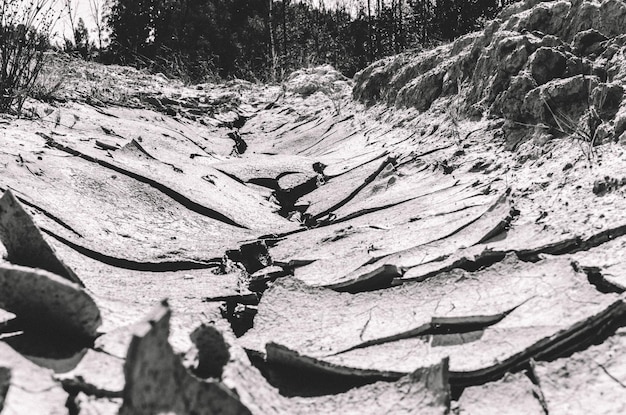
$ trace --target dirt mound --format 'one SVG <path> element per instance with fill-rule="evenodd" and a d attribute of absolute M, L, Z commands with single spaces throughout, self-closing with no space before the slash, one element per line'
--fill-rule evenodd
<path fill-rule="evenodd" d="M 528 130 L 538 126 L 547 135 L 574 135 L 586 141 L 600 142 L 607 139 L 619 139 L 626 129 L 626 106 L 622 103 L 626 78 L 626 2 L 618 0 L 594 1 L 589 0 L 551 1 L 526 0 L 509 6 L 481 32 L 467 35 L 449 44 L 424 52 L 410 52 L 375 63 L 356 75 L 356 85 L 353 92 L 354 98 L 371 105 L 380 101 L 398 107 L 412 107 L 425 112 L 438 100 L 456 99 L 462 103 L 459 114 L 472 117 L 502 117 L 507 121 L 505 131 L 509 142 L 516 144 L 528 135 Z"/>
<path fill-rule="evenodd" d="M 288 78 L 285 85 L 287 91 L 299 94 L 303 96 L 308 96 L 320 92 L 327 94 L 337 93 L 343 89 L 350 86 L 350 80 L 329 65 L 298 70 L 292 73 Z"/>

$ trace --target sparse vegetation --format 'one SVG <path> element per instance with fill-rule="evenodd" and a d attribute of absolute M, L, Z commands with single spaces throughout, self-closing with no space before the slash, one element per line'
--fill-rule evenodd
<path fill-rule="evenodd" d="M 52 29 L 59 16 L 50 12 L 50 7 L 54 5 L 55 0 L 34 0 L 22 1 L 0 0 L 0 112 L 20 114 L 26 97 L 31 93 L 39 75 L 44 63 L 44 52 L 49 45 L 49 37 Z"/>
<path fill-rule="evenodd" d="M 54 101 L 63 100 L 62 92 L 67 75 L 67 71 L 65 65 L 54 64 L 53 59 L 46 58 L 43 66 L 41 70 L 41 76 L 38 76 L 30 89 L 29 96 L 37 100 L 50 103 Z"/>
<path fill-rule="evenodd" d="M 555 129 L 560 133 L 571 137 L 578 140 L 585 145 L 582 149 L 584 156 L 589 160 L 593 159 L 595 155 L 595 147 L 608 133 L 605 128 L 601 128 L 605 123 L 601 115 L 605 106 L 609 92 L 609 87 L 605 84 L 595 85 L 589 81 L 588 93 L 585 101 L 586 107 L 583 114 L 577 120 L 568 114 L 568 113 L 552 104 L 549 99 L 544 98 L 544 105 L 548 110 L 552 118 L 556 124 Z"/>

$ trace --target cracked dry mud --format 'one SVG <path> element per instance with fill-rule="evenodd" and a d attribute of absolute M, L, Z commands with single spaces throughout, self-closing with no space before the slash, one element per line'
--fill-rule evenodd
<path fill-rule="evenodd" d="M 0 122 L 0 407 L 3 414 L 215 414 L 381 414 L 519 414 L 623 414 L 626 410 L 626 266 L 623 253 L 626 248 L 626 100 L 622 99 L 626 76 L 626 1 L 547 1 L 527 0 L 508 7 L 486 29 L 430 51 L 407 53 L 375 63 L 348 81 L 329 67 L 298 71 L 282 86 L 260 86 L 241 81 L 189 87 L 126 68 L 76 62 L 61 104 L 28 103 L 29 119 L 4 116 Z M 91 98 L 88 79 L 108 79 L 114 89 Z M 585 131 L 592 108 L 600 119 L 596 131 Z M 558 113 L 582 122 L 565 131 Z M 325 95 L 330 86 L 341 94 Z M 594 144 L 584 139 L 593 132 Z"/>

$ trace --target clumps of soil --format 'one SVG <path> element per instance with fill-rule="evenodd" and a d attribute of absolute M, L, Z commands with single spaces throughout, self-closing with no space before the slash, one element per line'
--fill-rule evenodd
<path fill-rule="evenodd" d="M 504 132 L 508 142 L 518 143 L 531 135 L 531 130 L 538 125 L 546 128 L 552 135 L 569 136 L 595 144 L 608 140 L 617 140 L 626 129 L 623 114 L 626 109 L 623 99 L 626 76 L 626 3 L 617 1 L 574 0 L 569 2 L 528 0 L 508 6 L 498 18 L 488 23 L 483 32 L 469 34 L 449 44 L 424 52 L 413 51 L 375 63 L 355 76 L 354 98 L 370 105 L 381 101 L 399 108 L 409 107 L 425 112 L 438 100 L 454 99 L 464 103 L 459 113 L 466 117 L 501 117 L 505 119 Z"/>
<path fill-rule="evenodd" d="M 598 196 L 603 196 L 608 193 L 612 192 L 626 185 L 626 177 L 619 179 L 613 178 L 609 176 L 606 176 L 602 179 L 594 181 L 593 189 L 593 193 Z"/>
<path fill-rule="evenodd" d="M 338 93 L 347 88 L 351 87 L 351 81 L 329 65 L 297 70 L 291 74 L 285 83 L 285 87 L 286 91 L 302 95 L 306 97 L 319 92 L 329 95 L 329 94 Z"/>

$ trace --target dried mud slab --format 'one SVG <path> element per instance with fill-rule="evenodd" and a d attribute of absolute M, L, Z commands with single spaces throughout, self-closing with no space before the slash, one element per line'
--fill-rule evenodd
<path fill-rule="evenodd" d="M 57 415 L 67 414 L 66 402 L 69 396 L 63 389 L 60 383 L 53 381 L 53 371 L 38 366 L 15 351 L 4 342 L 0 342 L 0 392 L 5 391 L 3 406 L 2 392 L 0 395 L 0 407 L 3 415 L 42 414 Z"/>
<path fill-rule="evenodd" d="M 297 200 L 296 205 L 301 205 L 308 206 L 306 212 L 314 218 L 319 218 L 327 214 L 332 212 L 342 205 L 346 203 L 355 196 L 387 166 L 390 165 L 393 158 L 387 157 L 383 159 L 375 159 L 372 161 L 351 170 L 339 177 L 332 178 L 322 186 Z"/>
<path fill-rule="evenodd" d="M 124 402 L 119 414 L 149 414 L 163 412 L 207 414 L 221 413 L 226 414 L 250 414 L 249 410 L 240 402 L 235 394 L 218 381 L 205 381 L 189 374 L 168 343 L 170 311 L 166 304 L 156 308 L 148 318 L 138 328 L 131 342 L 124 367 L 126 382 L 123 393 Z"/>
<path fill-rule="evenodd" d="M 42 329 L 65 333 L 79 339 L 92 339 L 96 337 L 101 321 L 100 311 L 93 300 L 83 288 L 47 271 L 6 264 L 0 264 L 0 307 L 14 313 L 24 324 Z"/>
<path fill-rule="evenodd" d="M 317 157 L 330 145 L 336 144 L 337 140 L 355 133 L 351 125 L 352 115 L 346 116 L 329 116 L 325 115 L 306 118 L 300 122 L 290 123 L 270 133 L 269 137 L 264 137 L 255 130 L 255 139 L 249 141 L 257 153 L 275 153 L 313 157 Z M 337 125 L 344 129 L 338 133 Z"/>
<path fill-rule="evenodd" d="M 30 138 L 27 149 L 32 148 L 32 152 L 45 151 L 40 160 L 25 153 L 28 161 L 21 164 L 7 156 L 0 154 L 0 159 L 8 165 L 3 172 L 3 183 L 43 213 L 35 215 L 35 223 L 45 232 L 89 256 L 114 265 L 137 269 L 190 268 L 206 267 L 208 262 L 223 255 L 225 248 L 238 246 L 238 241 L 252 237 L 249 231 L 194 212 L 150 185 L 78 157 L 73 157 L 62 151 L 45 147 L 43 141 Z"/>
<path fill-rule="evenodd" d="M 345 174 L 351 171 L 367 164 L 375 160 L 380 160 L 389 155 L 389 151 L 377 149 L 364 149 L 362 153 L 356 154 L 352 154 L 347 157 L 333 157 L 323 156 L 319 158 L 326 166 L 324 169 L 324 174 L 327 178 L 332 179 Z"/>
<path fill-rule="evenodd" d="M 220 377 L 223 383 L 235 392 L 243 404 L 254 414 L 318 414 L 343 413 L 376 414 L 384 413 L 395 414 L 423 413 L 428 414 L 443 414 L 448 412 L 450 399 L 449 394 L 447 359 L 435 363 L 430 367 L 417 371 L 394 382 L 372 381 L 367 384 L 332 393 L 315 394 L 307 397 L 285 397 L 262 376 L 260 371 L 252 365 L 244 351 L 233 343 L 232 339 L 226 340 L 219 331 L 206 327 L 201 331 L 205 334 L 203 342 L 196 342 L 200 358 L 196 370 L 208 361 L 214 365 L 213 375 Z M 295 375 L 308 376 L 296 371 Z M 211 341 L 207 341 L 209 332 Z"/>
<path fill-rule="evenodd" d="M 413 199 L 424 198 L 433 198 L 433 204 L 441 203 L 442 198 L 437 198 L 437 193 L 441 192 L 457 202 L 458 197 L 451 196 L 449 190 L 456 186 L 463 187 L 473 181 L 475 186 L 475 180 L 465 178 L 461 180 L 451 176 L 432 171 L 430 167 L 421 160 L 411 158 L 404 161 L 398 160 L 395 164 L 389 163 L 352 198 L 342 206 L 332 211 L 337 220 L 346 220 L 350 218 L 394 206 Z"/>
<path fill-rule="evenodd" d="M 388 286 L 392 279 L 402 277 L 405 269 L 450 255 L 460 248 L 474 245 L 503 229 L 511 220 L 512 208 L 505 196 L 484 195 L 470 188 L 460 186 L 449 189 L 441 198 L 433 197 L 420 198 L 386 209 L 355 218 L 349 221 L 328 226 L 289 236 L 270 250 L 273 260 L 297 265 L 293 275 L 311 285 L 325 285 L 341 291 L 356 291 Z"/>
<path fill-rule="evenodd" d="M 373 292 L 350 295 L 303 287 L 281 280 L 265 294 L 260 304 L 254 328 L 243 337 L 244 346 L 259 353 L 266 352 L 268 361 L 312 368 L 331 372 L 367 376 L 378 374 L 385 377 L 396 378 L 450 355 L 451 382 L 462 384 L 480 383 L 494 378 L 532 358 L 564 354 L 570 349 L 584 344 L 625 313 L 626 307 L 616 294 L 601 294 L 587 280 L 586 275 L 575 272 L 567 260 L 547 259 L 538 263 L 526 263 L 510 258 L 487 269 L 473 273 L 450 272 L 441 274 L 421 282 Z M 282 294 L 273 297 L 272 290 Z"/>
<path fill-rule="evenodd" d="M 298 154 L 319 158 L 323 163 L 325 158 L 346 158 L 355 154 L 354 148 L 365 149 L 370 143 L 371 139 L 366 132 L 363 131 L 363 126 L 360 122 L 356 120 L 354 114 L 349 115 L 335 116 L 334 121 L 331 126 L 322 131 L 318 130 L 318 135 L 306 146 Z"/>
<path fill-rule="evenodd" d="M 70 267 L 63 263 L 54 250 L 47 242 L 29 215 L 12 192 L 7 189 L 0 200 L 0 240 L 6 249 L 7 253 L 7 260 L 12 263 L 33 268 L 40 268 L 65 278 L 70 281 L 83 286 L 82 282 Z"/>
<path fill-rule="evenodd" d="M 150 145 L 141 143 L 133 139 L 123 145 L 120 149 L 110 153 L 105 157 L 92 146 L 88 146 L 78 140 L 54 139 L 48 136 L 46 142 L 54 147 L 78 156 L 112 170 L 148 184 L 193 211 L 231 225 L 251 229 L 259 233 L 286 232 L 295 228 L 294 224 L 274 213 L 278 209 L 276 205 L 264 199 L 243 184 L 214 168 L 212 163 L 197 157 L 172 157 L 162 160 L 152 155 L 156 150 L 155 144 Z"/>
<path fill-rule="evenodd" d="M 571 279 L 579 278 L 566 261 L 544 262 L 530 269 L 513 256 L 489 268 L 477 275 L 461 270 L 440 274 L 422 282 L 414 282 L 383 290 L 353 294 L 333 292 L 327 289 L 309 287 L 294 279 L 280 279 L 265 293 L 260 303 L 254 326 L 242 339 L 255 343 L 254 350 L 261 351 L 268 342 L 275 342 L 306 356 L 317 357 L 339 354 L 349 350 L 415 336 L 442 327 L 473 327 L 480 329 L 496 323 L 522 304 L 543 293 L 569 287 Z M 563 276 L 559 278 L 552 276 L 557 267 L 561 267 Z"/>
<path fill-rule="evenodd" d="M 626 231 L 626 225 L 620 223 L 622 216 L 609 223 L 606 229 L 593 232 L 579 230 L 578 235 L 576 231 L 558 232 L 550 226 L 533 223 L 514 223 L 491 240 L 465 248 L 460 249 L 452 253 L 430 261 L 425 261 L 408 269 L 398 282 L 410 280 L 420 280 L 432 275 L 457 267 L 471 267 L 482 262 L 487 263 L 495 261 L 509 253 L 516 253 L 519 257 L 529 260 L 535 260 L 542 254 L 563 255 L 575 262 L 593 279 L 593 283 L 608 291 L 621 292 L 626 289 L 626 282 L 623 277 L 621 255 L 626 240 L 623 236 Z"/>
<path fill-rule="evenodd" d="M 125 382 L 123 369 L 124 363 L 123 359 L 104 353 L 88 349 L 76 367 L 69 372 L 55 375 L 55 379 L 61 382 L 67 390 L 76 390 L 84 392 L 88 395 L 100 398 L 117 398 L 121 397 Z"/>
<path fill-rule="evenodd" d="M 503 379 L 482 385 L 465 388 L 458 402 L 458 415 L 483 415 L 495 413 L 506 415 L 516 415 L 520 414 L 535 415 L 543 415 L 547 413 L 540 388 L 536 385 L 523 373 L 507 373 Z"/>
<path fill-rule="evenodd" d="M 614 290 L 621 292 L 626 290 L 626 262 L 623 257 L 623 253 L 626 248 L 626 237 L 621 237 L 586 251 L 578 252 L 570 257 L 589 274 L 593 275 L 599 283 L 607 289 Z"/>
<path fill-rule="evenodd" d="M 617 414 L 626 412 L 626 401 L 624 397 L 626 386 L 626 330 L 621 328 L 601 344 L 592 346 L 585 350 L 575 353 L 568 357 L 549 362 L 538 362 L 535 370 L 547 407 L 547 411 L 551 414 Z"/>
<path fill-rule="evenodd" d="M 298 173 L 306 175 L 315 175 L 316 173 L 313 167 L 316 162 L 313 158 L 291 155 L 282 155 L 254 154 L 249 156 L 245 155 L 240 158 L 218 162 L 213 165 L 216 169 L 242 182 L 249 183 L 261 183 L 264 181 L 277 181 L 283 175 L 287 173 Z"/>
<path fill-rule="evenodd" d="M 176 270 L 157 272 L 145 270 L 135 270 L 122 268 L 107 264 L 80 253 L 56 240 L 51 240 L 52 245 L 67 264 L 80 269 L 82 278 L 86 285 L 94 296 L 137 306 L 146 307 L 157 303 L 164 298 L 168 298 L 171 306 L 177 309 L 184 309 L 190 312 L 201 312 L 207 307 L 201 301 L 207 297 L 224 297 L 237 295 L 242 291 L 240 275 L 233 273 L 220 273 L 217 267 L 204 269 Z M 130 315 L 131 320 L 126 320 L 126 324 L 133 323 L 137 320 L 134 315 Z M 125 313 L 122 307 L 118 314 Z M 108 316 L 104 313 L 103 317 L 106 321 Z"/>

